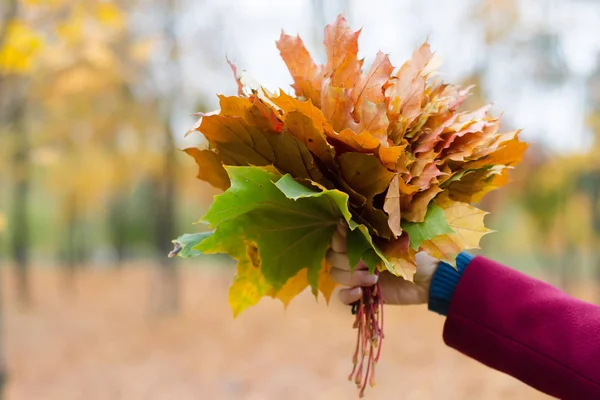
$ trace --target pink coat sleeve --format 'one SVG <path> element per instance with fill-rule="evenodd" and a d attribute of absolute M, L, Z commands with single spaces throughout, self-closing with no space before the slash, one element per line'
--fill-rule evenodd
<path fill-rule="evenodd" d="M 554 287 L 479 256 L 471 261 L 457 285 L 450 306 L 444 329 L 444 340 L 446 344 L 490 367 L 508 374 L 549 395 L 566 400 L 600 399 L 600 307 L 570 297 Z"/>

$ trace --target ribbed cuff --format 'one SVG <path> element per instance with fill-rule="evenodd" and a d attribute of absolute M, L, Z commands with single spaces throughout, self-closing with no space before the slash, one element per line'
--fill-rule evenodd
<path fill-rule="evenodd" d="M 429 301 L 428 306 L 429 310 L 433 311 L 442 315 L 447 316 L 449 309 L 451 300 L 457 285 L 463 273 L 471 261 L 475 257 L 462 251 L 456 258 L 456 268 L 445 262 L 440 262 L 432 280 L 429 292 Z"/>

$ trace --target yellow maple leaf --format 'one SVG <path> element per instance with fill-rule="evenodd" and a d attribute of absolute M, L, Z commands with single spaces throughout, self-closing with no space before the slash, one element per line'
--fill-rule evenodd
<path fill-rule="evenodd" d="M 309 285 L 307 273 L 308 269 L 301 269 L 297 275 L 289 279 L 283 287 L 277 292 L 271 292 L 271 296 L 282 301 L 286 308 L 291 300 L 306 289 Z M 324 297 L 328 304 L 332 293 L 336 286 L 336 283 L 331 278 L 330 273 L 331 266 L 323 259 L 318 279 L 318 290 Z"/>
<path fill-rule="evenodd" d="M 398 275 L 408 281 L 413 282 L 414 275 L 416 272 L 416 261 L 415 259 L 416 251 L 409 246 L 409 240 L 408 236 L 405 232 L 403 235 L 387 242 L 382 245 L 382 250 L 389 262 L 392 263 Z"/>
<path fill-rule="evenodd" d="M 436 204 L 443 209 L 445 215 L 449 226 L 454 230 L 455 233 L 440 235 L 430 240 L 424 241 L 421 245 L 421 250 L 425 250 L 433 257 L 450 262 L 454 262 L 455 257 L 462 251 L 466 249 L 475 249 L 479 248 L 479 242 L 484 235 L 491 232 L 484 224 L 484 217 L 488 213 L 466 203 L 454 201 L 445 196 L 441 196 L 435 199 Z"/>
<path fill-rule="evenodd" d="M 250 246 L 248 249 L 248 257 L 242 257 L 238 260 L 237 271 L 229 291 L 228 300 L 233 311 L 234 317 L 238 315 L 247 308 L 256 304 L 265 296 L 269 296 L 282 302 L 286 308 L 291 300 L 304 291 L 309 285 L 306 268 L 301 270 L 293 277 L 288 280 L 279 290 L 275 290 L 272 286 L 268 284 L 261 272 L 258 258 L 258 254 L 255 247 Z M 318 289 L 328 303 L 336 284 L 331 278 L 329 274 L 331 267 L 324 259 L 321 270 L 319 272 Z"/>
<path fill-rule="evenodd" d="M 335 281 L 334 282 L 330 275 L 331 265 L 325 260 L 323 260 L 321 269 L 319 273 L 318 286 L 319 291 L 322 293 L 327 303 L 329 303 L 331 296 L 333 291 L 337 285 Z"/>
<path fill-rule="evenodd" d="M 525 151 L 528 146 L 526 143 L 519 141 L 517 135 L 512 139 L 502 143 L 502 146 L 492 153 L 466 164 L 465 168 L 475 169 L 490 165 L 501 165 L 512 166 L 517 164 L 521 161 Z"/>
<path fill-rule="evenodd" d="M 236 259 L 238 260 L 237 271 L 232 284 L 229 290 L 228 300 L 233 312 L 234 318 L 247 308 L 258 303 L 262 297 L 269 294 L 272 288 L 266 281 L 260 270 L 260 260 L 258 257 L 258 252 L 256 246 L 252 244 L 247 244 L 246 254 L 236 254 Z"/>
<path fill-rule="evenodd" d="M 309 284 L 307 275 L 308 269 L 302 269 L 293 277 L 289 279 L 279 291 L 271 290 L 269 295 L 279 300 L 283 303 L 286 308 L 290 301 L 299 294 L 307 288 Z"/>
<path fill-rule="evenodd" d="M 310 99 L 303 101 L 288 95 L 281 90 L 278 96 L 269 96 L 269 100 L 281 110 L 285 113 L 281 116 L 285 120 L 287 112 L 298 111 L 305 115 L 309 118 L 312 119 L 316 126 L 320 127 L 330 134 L 333 130 L 333 129 L 319 108 L 315 106 Z"/>

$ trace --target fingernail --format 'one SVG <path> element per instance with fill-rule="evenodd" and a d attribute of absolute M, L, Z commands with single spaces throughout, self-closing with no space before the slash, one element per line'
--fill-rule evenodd
<path fill-rule="evenodd" d="M 378 279 L 378 275 L 372 274 L 371 273 L 368 277 L 368 279 L 371 283 L 369 284 L 373 285 L 377 283 Z"/>

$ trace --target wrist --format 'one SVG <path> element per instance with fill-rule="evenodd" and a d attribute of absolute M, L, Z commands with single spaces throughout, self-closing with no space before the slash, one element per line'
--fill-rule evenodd
<path fill-rule="evenodd" d="M 440 261 L 434 273 L 429 290 L 429 299 L 428 306 L 429 310 L 433 311 L 442 315 L 447 315 L 448 313 L 452 297 L 457 286 L 464 272 L 474 257 L 468 253 L 462 252 L 456 257 L 456 267 L 442 261 Z"/>

